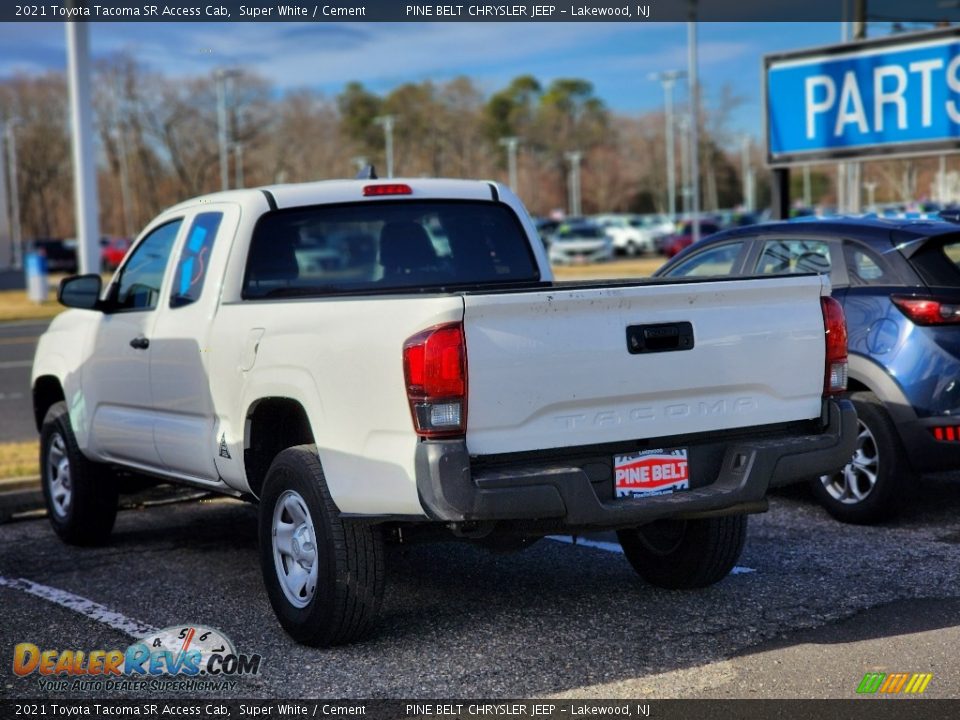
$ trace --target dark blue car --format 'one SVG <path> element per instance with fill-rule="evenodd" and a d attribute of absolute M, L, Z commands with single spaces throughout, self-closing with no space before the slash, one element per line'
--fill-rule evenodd
<path fill-rule="evenodd" d="M 849 390 L 859 415 L 860 432 L 856 452 L 842 472 L 813 480 L 814 491 L 830 514 L 846 522 L 871 523 L 891 517 L 913 490 L 913 477 L 920 472 L 960 469 L 960 224 L 944 220 L 903 220 L 854 218 L 769 223 L 718 233 L 685 250 L 657 271 L 657 276 L 766 275 L 801 273 L 829 273 L 835 298 L 843 302 L 849 335 Z"/>

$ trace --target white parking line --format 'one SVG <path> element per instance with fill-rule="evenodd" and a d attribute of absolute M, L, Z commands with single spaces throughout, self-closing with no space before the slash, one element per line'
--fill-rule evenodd
<path fill-rule="evenodd" d="M 554 536 L 547 536 L 547 539 L 558 542 L 580 546 L 588 547 L 621 554 L 623 553 L 621 546 L 617 543 L 598 541 L 578 537 L 575 539 L 571 536 L 566 536 L 556 535 Z M 732 569 L 730 574 L 747 574 L 756 572 L 755 569 L 743 566 L 736 566 Z"/>
<path fill-rule="evenodd" d="M 617 543 L 612 543 L 608 542 L 596 541 L 579 537 L 575 539 L 571 536 L 548 536 L 547 539 L 553 540 L 559 542 L 581 546 L 589 547 L 622 554 L 622 547 Z"/>
<path fill-rule="evenodd" d="M 0 370 L 20 368 L 31 367 L 33 362 L 32 360 L 21 360 L 17 361 L 4 361 L 0 362 Z"/>
<path fill-rule="evenodd" d="M 62 606 L 137 639 L 156 632 L 157 628 L 125 616 L 93 601 L 60 589 L 40 584 L 21 578 L 10 579 L 0 576 L 0 586 L 22 591 Z"/>

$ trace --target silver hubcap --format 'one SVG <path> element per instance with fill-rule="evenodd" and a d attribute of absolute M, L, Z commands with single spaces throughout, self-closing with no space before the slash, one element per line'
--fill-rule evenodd
<path fill-rule="evenodd" d="M 287 490 L 278 497 L 273 513 L 272 534 L 273 553 L 276 572 L 282 589 L 289 602 L 299 608 L 305 607 L 312 599 L 317 587 L 318 566 L 315 529 L 305 501 L 300 494 L 292 490 Z"/>
<path fill-rule="evenodd" d="M 863 421 L 858 421 L 858 435 L 856 449 L 850 462 L 839 472 L 833 475 L 825 475 L 820 478 L 824 487 L 833 499 L 845 504 L 856 504 L 864 501 L 876 486 L 879 470 L 879 452 L 875 438 Z"/>
<path fill-rule="evenodd" d="M 64 440 L 61 434 L 57 433 L 52 436 L 47 453 L 47 480 L 49 487 L 52 510 L 58 518 L 64 518 L 68 514 L 72 497 L 72 483 L 70 462 L 67 453 Z"/>

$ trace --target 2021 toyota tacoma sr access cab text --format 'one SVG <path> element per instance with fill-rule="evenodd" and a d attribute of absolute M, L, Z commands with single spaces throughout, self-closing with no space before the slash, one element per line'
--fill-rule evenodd
<path fill-rule="evenodd" d="M 383 540 L 445 536 L 517 548 L 548 534 L 616 530 L 627 558 L 645 581 L 668 588 L 700 587 L 719 581 L 733 568 L 744 543 L 747 513 L 764 511 L 767 489 L 839 470 L 854 452 L 856 415 L 844 398 L 847 335 L 841 310 L 822 276 L 555 283 L 534 223 L 507 187 L 482 180 L 367 180 L 317 182 L 219 193 L 176 205 L 148 224 L 104 291 L 99 274 L 68 278 L 60 284 L 60 302 L 72 309 L 57 316 L 39 342 L 32 377 L 36 422 L 41 434 L 42 480 L 51 522 L 62 540 L 82 545 L 106 541 L 114 523 L 118 493 L 138 475 L 195 486 L 259 502 L 259 547 L 266 590 L 282 626 L 299 642 L 324 646 L 353 640 L 372 627 L 384 588 Z"/>

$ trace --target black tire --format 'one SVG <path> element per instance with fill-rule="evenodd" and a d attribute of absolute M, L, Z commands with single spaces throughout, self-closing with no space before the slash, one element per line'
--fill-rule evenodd
<path fill-rule="evenodd" d="M 739 559 L 745 542 L 747 527 L 747 515 L 733 515 L 692 520 L 659 520 L 639 528 L 619 531 L 617 535 L 626 557 L 638 574 L 650 584 L 667 589 L 689 589 L 706 587 L 718 582 L 728 575 Z"/>
<path fill-rule="evenodd" d="M 843 522 L 854 524 L 872 524 L 891 519 L 900 509 L 913 475 L 905 456 L 905 451 L 892 420 L 880 400 L 872 392 L 858 392 L 850 395 L 858 415 L 858 432 L 857 451 L 849 464 L 838 473 L 813 479 L 811 485 L 816 498 L 833 517 Z M 870 472 L 876 478 L 870 487 Z"/>
<path fill-rule="evenodd" d="M 384 588 L 384 552 L 382 534 L 378 526 L 362 521 L 342 519 L 330 496 L 315 445 L 304 445 L 287 449 L 278 454 L 267 472 L 260 504 L 259 533 L 261 568 L 270 602 L 281 625 L 294 640 L 305 645 L 326 647 L 350 643 L 370 633 L 378 616 Z M 290 520 L 292 541 L 286 547 L 297 554 L 282 554 L 274 541 L 275 512 L 282 528 L 284 517 Z M 290 576 L 306 568 L 308 579 L 302 589 L 290 589 L 297 581 Z M 287 501 L 307 515 L 299 518 L 285 509 Z M 309 560 L 311 542 L 313 547 L 313 560 Z M 309 577 L 314 578 L 311 591 Z"/>
<path fill-rule="evenodd" d="M 118 501 L 118 490 L 115 475 L 109 467 L 90 461 L 80 452 L 72 429 L 66 404 L 60 401 L 49 408 L 41 427 L 40 454 L 41 483 L 48 515 L 53 529 L 64 542 L 75 545 L 97 545 L 105 543 L 109 539 L 116 517 Z"/>

